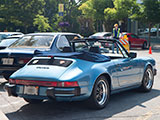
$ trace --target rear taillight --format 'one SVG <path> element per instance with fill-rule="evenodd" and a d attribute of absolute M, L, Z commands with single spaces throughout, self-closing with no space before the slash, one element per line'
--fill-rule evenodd
<path fill-rule="evenodd" d="M 78 87 L 79 86 L 77 81 L 67 82 L 63 82 L 49 81 L 41 81 L 27 80 L 19 80 L 9 79 L 10 84 L 11 83 L 23 85 L 36 85 L 40 86 L 53 87 Z"/>
<path fill-rule="evenodd" d="M 13 79 L 9 79 L 9 83 L 15 84 L 15 80 Z"/>
<path fill-rule="evenodd" d="M 18 63 L 21 64 L 25 64 L 31 60 L 31 58 L 19 58 Z"/>
<path fill-rule="evenodd" d="M 78 87 L 78 82 L 76 81 L 72 81 L 74 82 L 58 82 L 57 87 Z"/>

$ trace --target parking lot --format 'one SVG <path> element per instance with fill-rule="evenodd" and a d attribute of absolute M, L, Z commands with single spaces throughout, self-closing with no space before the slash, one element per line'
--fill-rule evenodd
<path fill-rule="evenodd" d="M 59 120 L 57 119 L 66 120 L 106 120 L 104 119 L 111 120 L 159 120 L 160 116 L 160 112 L 159 114 L 160 108 L 160 82 L 158 78 L 160 77 L 160 71 L 159 73 L 160 65 L 160 61 L 159 56 L 160 50 L 154 49 L 156 50 L 152 50 L 152 54 L 148 54 L 148 50 L 141 50 L 137 49 L 135 50 L 130 50 L 132 51 L 136 51 L 138 55 L 138 57 L 150 56 L 156 60 L 156 65 L 158 72 L 157 71 L 157 76 L 155 78 L 154 85 L 152 91 L 148 93 L 144 93 L 136 91 L 137 90 L 132 90 L 112 95 L 109 103 L 106 108 L 105 108 L 101 110 L 92 110 L 86 107 L 86 104 L 83 102 L 62 102 L 44 101 L 43 103 L 31 105 L 24 101 L 22 98 L 8 97 L 7 92 L 4 91 L 3 87 L 6 82 L 1 76 L 0 81 L 0 108 L 3 113 L 7 116 L 9 120 Z M 158 46 L 154 47 L 158 49 Z"/>

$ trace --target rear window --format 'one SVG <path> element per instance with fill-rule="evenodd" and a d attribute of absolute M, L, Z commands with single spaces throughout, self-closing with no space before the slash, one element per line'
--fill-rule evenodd
<path fill-rule="evenodd" d="M 31 61 L 28 65 L 49 65 L 58 66 L 67 67 L 73 62 L 71 60 L 67 60 L 57 59 L 35 59 Z"/>
<path fill-rule="evenodd" d="M 5 39 L 0 42 L 0 46 L 8 46 L 15 42 L 17 39 L 13 39 L 15 38 L 11 39 Z"/>
<path fill-rule="evenodd" d="M 46 35 L 40 36 L 34 35 L 36 36 L 25 36 L 21 38 L 11 45 L 10 48 L 49 48 L 53 40 L 53 37 L 55 36 L 48 36 L 50 35 L 44 36 Z"/>

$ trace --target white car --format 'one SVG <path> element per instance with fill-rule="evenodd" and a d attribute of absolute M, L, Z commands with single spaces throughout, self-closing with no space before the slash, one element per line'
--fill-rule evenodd
<path fill-rule="evenodd" d="M 97 39 L 106 38 L 111 38 L 112 36 L 112 32 L 98 32 L 94 34 L 88 37 L 91 38 L 99 38 Z"/>
<path fill-rule="evenodd" d="M 8 36 L 19 35 L 23 35 L 23 33 L 19 32 L 0 32 L 0 41 L 3 39 L 7 38 Z"/>
<path fill-rule="evenodd" d="M 5 39 L 2 39 L 0 43 L 0 49 L 3 49 L 9 46 L 23 36 L 24 35 L 12 35 L 14 36 L 9 36 Z"/>

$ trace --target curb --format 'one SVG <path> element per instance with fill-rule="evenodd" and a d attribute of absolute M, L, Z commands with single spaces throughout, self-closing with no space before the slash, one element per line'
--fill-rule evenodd
<path fill-rule="evenodd" d="M 0 110 L 0 120 L 9 120 L 4 113 Z"/>

